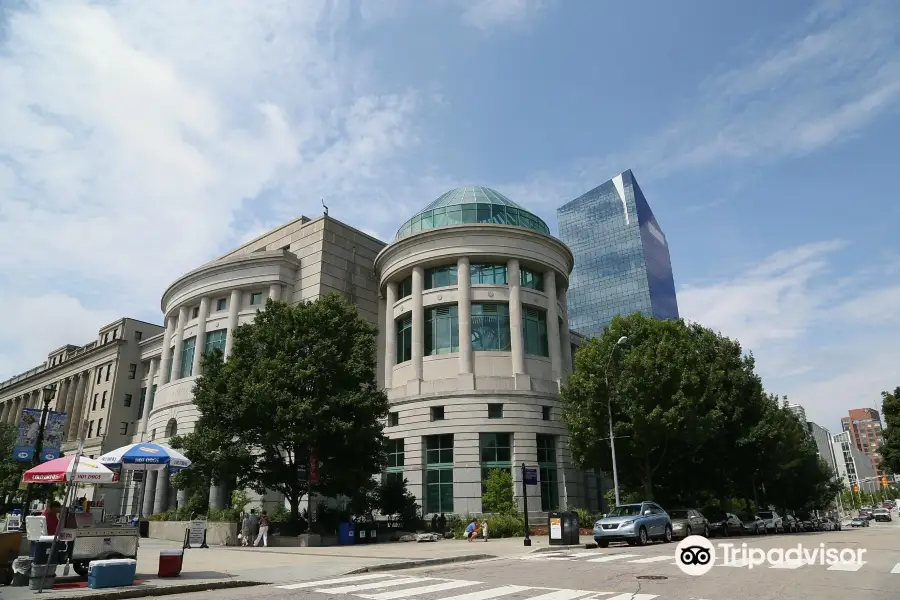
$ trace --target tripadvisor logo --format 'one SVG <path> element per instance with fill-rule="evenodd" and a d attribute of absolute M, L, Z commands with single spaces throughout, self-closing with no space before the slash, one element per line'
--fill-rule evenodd
<path fill-rule="evenodd" d="M 676 564 L 681 571 L 688 575 L 695 576 L 703 575 L 710 571 L 715 563 L 716 550 L 713 544 L 705 537 L 692 535 L 685 538 L 676 546 Z"/>

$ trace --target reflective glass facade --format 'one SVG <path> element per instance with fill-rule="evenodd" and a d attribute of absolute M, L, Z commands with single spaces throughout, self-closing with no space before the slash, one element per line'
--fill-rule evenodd
<path fill-rule="evenodd" d="M 568 292 L 569 327 L 584 336 L 599 335 L 617 314 L 627 315 L 636 312 L 662 319 L 675 319 L 679 318 L 672 266 L 667 241 L 630 169 L 558 209 L 559 238 L 573 250 L 575 261 Z"/>

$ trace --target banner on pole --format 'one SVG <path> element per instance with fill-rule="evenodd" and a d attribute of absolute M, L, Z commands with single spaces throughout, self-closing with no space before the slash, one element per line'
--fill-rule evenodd
<path fill-rule="evenodd" d="M 67 417 L 67 413 L 53 411 L 48 411 L 44 431 L 40 461 L 43 462 L 59 458 L 61 454 L 61 448 L 65 435 Z"/>
<path fill-rule="evenodd" d="M 32 462 L 40 428 L 41 409 L 27 408 L 22 410 L 18 424 L 18 429 L 16 441 L 13 450 L 13 460 L 20 462 Z"/>

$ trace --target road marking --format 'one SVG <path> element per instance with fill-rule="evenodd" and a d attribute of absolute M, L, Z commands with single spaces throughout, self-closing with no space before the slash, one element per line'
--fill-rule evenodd
<path fill-rule="evenodd" d="M 362 575 L 348 576 L 334 579 L 313 581 L 277 586 L 278 589 L 286 589 L 291 590 L 296 589 L 300 589 L 325 585 L 346 583 L 358 581 L 363 581 L 377 579 L 382 579 L 395 577 L 395 575 L 387 574 L 366 574 Z"/>
<path fill-rule="evenodd" d="M 528 600 L 575 600 L 592 594 L 596 594 L 596 592 L 588 592 L 581 590 L 562 589 L 541 595 L 529 598 Z"/>
<path fill-rule="evenodd" d="M 672 560 L 673 556 L 655 556 L 657 557 L 652 557 L 635 560 L 627 561 L 630 563 L 638 564 L 642 564 L 658 562 L 663 561 Z"/>
<path fill-rule="evenodd" d="M 720 566 L 739 568 L 748 566 L 750 562 L 749 558 L 744 558 L 738 560 L 723 562 Z"/>
<path fill-rule="evenodd" d="M 359 597 L 371 600 L 392 600 L 448 590 L 469 586 L 474 586 L 482 584 L 484 582 L 472 581 L 453 580 L 435 584 L 405 589 L 397 591 L 392 591 L 373 594 L 360 594 Z"/>
<path fill-rule="evenodd" d="M 646 594 L 640 593 L 636 594 L 632 593 L 624 593 L 605 599 L 606 600 L 652 600 L 658 597 L 658 595 L 652 594 Z"/>
<path fill-rule="evenodd" d="M 593 559 L 588 560 L 587 562 L 597 563 L 604 562 L 608 562 L 621 559 L 638 557 L 640 555 L 628 554 L 616 554 L 612 555 L 608 555 Z"/>
<path fill-rule="evenodd" d="M 771 565 L 770 568 L 779 569 L 796 569 L 803 566 L 807 564 L 804 560 L 797 560 L 795 561 L 786 561 L 779 563 Z"/>
<path fill-rule="evenodd" d="M 859 570 L 867 561 L 863 561 L 858 563 L 848 563 L 840 562 L 829 566 L 827 570 L 832 571 L 847 571 L 854 572 Z"/>
<path fill-rule="evenodd" d="M 900 563 L 899 563 L 895 565 L 891 571 L 891 574 L 900 574 Z"/>
<path fill-rule="evenodd" d="M 590 551 L 592 552 L 580 552 L 568 555 L 571 557 L 574 558 L 592 557 L 590 556 L 596 557 L 599 553 L 595 551 Z"/>
<path fill-rule="evenodd" d="M 344 594 L 365 590 L 378 589 L 426 581 L 431 581 L 435 580 L 431 578 L 413 577 L 403 577 L 405 578 L 392 579 L 378 582 L 344 586 L 319 588 L 313 591 L 321 593 Z"/>
<path fill-rule="evenodd" d="M 522 592 L 533 588 L 526 586 L 508 585 L 504 586 L 457 596 L 441 599 L 444 600 L 490 600 L 490 599 Z"/>

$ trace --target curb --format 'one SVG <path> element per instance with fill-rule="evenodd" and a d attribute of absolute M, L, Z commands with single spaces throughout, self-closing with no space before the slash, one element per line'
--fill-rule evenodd
<path fill-rule="evenodd" d="M 359 568 L 343 573 L 346 575 L 358 574 L 371 572 L 401 570 L 429 566 L 494 559 L 499 557 L 494 555 L 484 554 L 475 554 L 452 557 L 428 559 L 390 563 Z"/>
<path fill-rule="evenodd" d="M 549 552 L 553 552 L 577 549 L 595 549 L 599 546 L 595 543 L 583 543 L 585 544 L 569 545 L 556 545 L 538 548 L 530 551 L 529 554 L 537 554 Z"/>
<path fill-rule="evenodd" d="M 107 600 L 166 596 L 170 595 L 192 593 L 220 589 L 226 589 L 258 586 L 267 584 L 260 582 L 236 580 L 229 580 L 225 581 L 215 581 L 203 583 L 188 583 L 181 585 L 177 585 L 154 587 L 131 587 L 114 591 L 102 592 L 94 594 L 86 594 L 84 597 L 90 600 Z M 67 592 L 63 595 L 55 595 L 51 592 L 40 596 L 45 600 L 70 600 L 74 597 L 71 592 Z"/>

